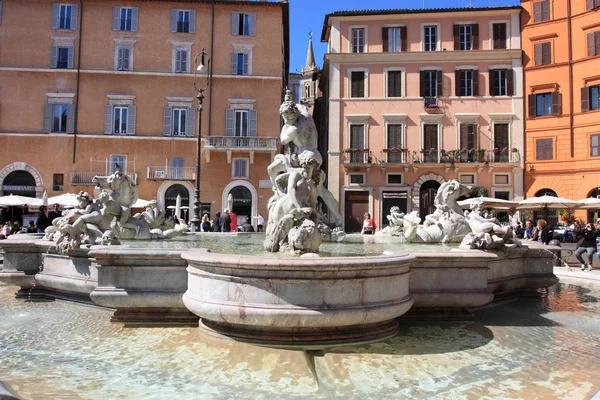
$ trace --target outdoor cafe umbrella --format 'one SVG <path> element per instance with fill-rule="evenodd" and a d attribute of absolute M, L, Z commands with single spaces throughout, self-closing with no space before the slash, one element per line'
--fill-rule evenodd
<path fill-rule="evenodd" d="M 10 194 L 12 195 L 4 196 L 0 197 L 0 206 L 6 207 L 17 206 L 42 206 L 42 199 L 23 196 L 18 195 L 14 195 Z"/>
<path fill-rule="evenodd" d="M 518 210 L 525 210 L 548 209 L 569 209 L 577 208 L 580 204 L 579 202 L 559 197 L 545 195 L 538 197 L 533 197 L 523 200 L 519 202 L 516 208 Z"/>
<path fill-rule="evenodd" d="M 147 207 L 150 203 L 150 201 L 138 198 L 138 200 L 130 207 L 133 208 L 143 208 Z"/>
<path fill-rule="evenodd" d="M 483 208 L 492 208 L 504 210 L 509 210 L 513 209 L 517 206 L 517 202 L 501 199 L 486 197 L 482 196 L 480 197 L 474 197 L 463 200 L 456 202 L 463 208 L 469 208 L 473 204 L 481 204 Z"/>
<path fill-rule="evenodd" d="M 58 204 L 62 206 L 69 207 L 74 207 L 78 206 L 77 194 L 67 193 L 66 193 L 57 196 L 51 197 L 48 200 L 48 204 L 51 205 Z"/>
<path fill-rule="evenodd" d="M 579 205 L 578 204 L 577 209 L 582 209 L 589 210 L 600 209 L 600 199 L 599 199 L 595 197 L 590 197 L 592 198 L 588 198 L 578 201 Z"/>

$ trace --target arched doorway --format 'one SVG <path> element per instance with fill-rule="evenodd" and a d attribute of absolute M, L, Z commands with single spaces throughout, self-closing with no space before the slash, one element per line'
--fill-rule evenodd
<path fill-rule="evenodd" d="M 229 210 L 237 215 L 237 220 L 236 222 L 238 226 L 243 224 L 247 221 L 252 223 L 252 194 L 248 188 L 243 186 L 236 186 L 230 190 L 228 196 L 231 194 L 233 199 L 232 209 Z"/>
<path fill-rule="evenodd" d="M 17 195 L 29 197 L 36 197 L 36 180 L 32 174 L 24 170 L 16 170 L 7 174 L 2 183 L 2 187 L 3 195 Z M 12 222 L 17 221 L 22 224 L 23 222 L 23 216 L 27 209 L 22 207 L 10 207 L 2 212 L 1 222 L 5 222 L 9 220 Z"/>
<path fill-rule="evenodd" d="M 434 200 L 438 190 L 441 185 L 439 181 L 433 180 L 428 180 L 421 185 L 419 193 L 419 216 L 424 222 L 425 216 L 433 213 L 435 211 Z"/>
<path fill-rule="evenodd" d="M 558 214 L 558 210 L 554 209 L 549 209 L 545 208 L 547 209 L 534 210 L 533 214 L 535 222 L 539 219 L 545 219 L 549 226 L 556 226 L 559 219 Z M 535 193 L 535 197 L 547 196 L 558 197 L 557 193 L 553 190 L 548 188 L 544 188 L 539 190 Z"/>
<path fill-rule="evenodd" d="M 167 188 L 165 192 L 164 202 L 166 214 L 170 216 L 174 215 L 175 208 L 178 194 L 181 198 L 181 204 L 182 208 L 181 217 L 187 222 L 189 218 L 190 211 L 188 206 L 187 206 L 190 202 L 190 195 L 188 189 L 184 185 L 178 184 L 174 184 Z"/>

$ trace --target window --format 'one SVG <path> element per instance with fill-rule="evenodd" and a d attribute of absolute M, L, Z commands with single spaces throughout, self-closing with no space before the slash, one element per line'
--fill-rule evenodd
<path fill-rule="evenodd" d="M 493 23 L 492 27 L 493 35 L 493 40 L 492 49 L 506 49 L 507 39 L 507 27 L 506 23 Z"/>
<path fill-rule="evenodd" d="M 464 158 L 469 158 L 464 161 L 473 162 L 477 161 L 476 159 L 475 152 L 470 150 L 474 149 L 477 150 L 478 148 L 477 137 L 478 129 L 478 125 L 474 124 L 461 123 L 459 128 L 460 134 L 460 149 L 466 149 L 467 153 L 461 152 L 461 156 L 464 156 Z"/>
<path fill-rule="evenodd" d="M 114 128 L 113 133 L 120 134 L 127 134 L 127 127 L 128 107 L 114 107 L 114 111 L 113 115 L 114 119 Z"/>
<path fill-rule="evenodd" d="M 478 70 L 459 70 L 455 72 L 455 90 L 457 96 L 474 96 L 478 95 Z"/>
<path fill-rule="evenodd" d="M 512 69 L 500 69 L 496 70 L 489 70 L 489 89 L 490 95 L 495 96 L 510 96 L 514 95 L 513 73 Z"/>
<path fill-rule="evenodd" d="M 507 174 L 494 174 L 494 184 L 497 185 L 508 185 L 510 184 L 509 175 Z"/>
<path fill-rule="evenodd" d="M 188 55 L 189 51 L 186 49 L 182 49 L 174 48 L 174 56 L 175 60 L 173 72 L 178 73 L 189 73 L 188 67 L 189 67 L 188 59 L 189 59 Z"/>
<path fill-rule="evenodd" d="M 256 36 L 256 13 L 246 13 L 232 12 L 232 16 L 231 31 L 232 35 L 239 36 Z"/>
<path fill-rule="evenodd" d="M 59 24 L 59 29 L 71 29 L 71 21 L 72 7 L 71 5 L 67 5 L 62 4 L 60 5 Z"/>
<path fill-rule="evenodd" d="M 399 185 L 403 184 L 403 174 L 393 173 L 388 173 L 387 176 L 387 184 L 390 185 Z"/>
<path fill-rule="evenodd" d="M 119 71 L 129 71 L 131 66 L 130 62 L 131 60 L 130 54 L 133 48 L 127 47 L 117 47 L 117 51 L 116 70 Z"/>
<path fill-rule="evenodd" d="M 536 160 L 553 160 L 553 139 L 536 139 Z"/>
<path fill-rule="evenodd" d="M 586 0 L 586 10 L 591 10 L 596 8 L 600 8 L 600 0 Z"/>
<path fill-rule="evenodd" d="M 383 52 L 395 52 L 406 51 L 406 27 L 383 27 L 382 31 L 383 47 Z"/>
<path fill-rule="evenodd" d="M 68 4 L 52 3 L 52 29 L 76 30 L 78 22 L 78 4 Z"/>
<path fill-rule="evenodd" d="M 232 173 L 233 173 L 232 177 L 235 178 L 247 178 L 249 177 L 248 170 L 248 159 L 233 159 L 232 166 Z"/>
<path fill-rule="evenodd" d="M 248 136 L 249 129 L 248 122 L 248 110 L 235 110 L 235 121 L 234 136 L 243 137 Z"/>
<path fill-rule="evenodd" d="M 361 98 L 365 97 L 365 71 L 351 71 L 351 83 L 350 81 L 351 86 L 350 97 L 355 98 Z"/>
<path fill-rule="evenodd" d="M 186 136 L 187 134 L 186 130 L 187 126 L 187 120 L 186 122 L 187 112 L 187 108 L 173 108 L 172 113 L 172 136 Z"/>
<path fill-rule="evenodd" d="M 63 191 L 64 189 L 64 174 L 53 174 L 53 191 Z"/>
<path fill-rule="evenodd" d="M 387 71 L 387 97 L 402 97 L 401 84 L 402 71 Z"/>
<path fill-rule="evenodd" d="M 437 25 L 425 25 L 424 28 L 424 51 L 436 51 L 437 39 Z"/>
<path fill-rule="evenodd" d="M 475 175 L 473 174 L 465 174 L 459 173 L 459 182 L 462 184 L 470 185 L 474 185 L 476 181 L 475 180 Z"/>
<path fill-rule="evenodd" d="M 453 25 L 454 47 L 455 50 L 471 50 L 480 48 L 478 44 L 479 40 L 478 24 L 468 24 L 464 25 Z"/>
<path fill-rule="evenodd" d="M 127 7 L 113 6 L 113 23 L 112 30 L 117 31 L 134 31 L 134 32 L 138 30 L 138 7 Z"/>
<path fill-rule="evenodd" d="M 69 68 L 69 55 L 70 51 L 69 47 L 58 47 L 58 56 L 57 61 L 56 68 L 63 69 Z"/>
<path fill-rule="evenodd" d="M 62 132 L 66 133 L 67 131 L 68 105 L 64 104 L 53 104 L 53 115 L 52 132 Z"/>
<path fill-rule="evenodd" d="M 251 136 L 256 136 L 257 132 L 257 111 L 252 109 L 231 108 L 226 110 L 226 136 L 246 137 Z M 235 107 L 240 105 L 234 104 L 233 106 Z"/>
<path fill-rule="evenodd" d="M 305 98 L 310 98 L 312 95 L 311 84 L 310 82 L 306 82 L 305 85 Z"/>
<path fill-rule="evenodd" d="M 192 98 L 172 98 L 166 97 L 170 104 L 164 108 L 163 133 L 164 136 L 195 136 L 195 109 L 191 106 Z"/>
<path fill-rule="evenodd" d="M 510 191 L 494 191 L 494 198 L 499 199 L 506 200 L 510 200 Z M 505 176 L 508 177 L 508 175 Z"/>
<path fill-rule="evenodd" d="M 349 128 L 350 134 L 349 143 L 351 149 L 365 149 L 365 124 L 351 124 Z M 362 164 L 365 160 L 365 154 L 361 152 L 350 152 L 350 163 L 358 163 Z"/>
<path fill-rule="evenodd" d="M 404 154 L 401 150 L 403 147 L 402 143 L 403 129 L 403 124 L 393 124 L 389 123 L 391 124 L 387 124 L 387 149 L 388 149 L 386 161 L 390 163 L 400 163 L 407 162 L 407 160 L 403 160 Z"/>
<path fill-rule="evenodd" d="M 117 165 L 118 165 L 123 173 L 126 173 L 127 167 L 127 155 L 110 155 L 110 174 L 114 174 L 115 173 L 117 169 Z"/>
<path fill-rule="evenodd" d="M 590 156 L 595 157 L 600 156 L 600 134 L 594 134 L 590 136 Z"/>
<path fill-rule="evenodd" d="M 351 174 L 353 173 L 349 174 L 349 181 L 351 185 L 364 185 L 365 183 L 365 174 Z"/>
<path fill-rule="evenodd" d="M 534 45 L 534 59 L 535 65 L 545 65 L 551 63 L 551 42 L 545 42 L 543 43 L 539 43 Z"/>
<path fill-rule="evenodd" d="M 493 162 L 509 162 L 509 142 L 509 125 L 506 123 L 494 123 L 493 127 L 494 133 L 494 145 Z"/>
<path fill-rule="evenodd" d="M 196 17 L 196 10 L 189 10 L 171 9 L 170 24 L 170 31 L 180 33 L 195 33 Z"/>
<path fill-rule="evenodd" d="M 237 75 L 249 75 L 249 69 L 250 55 L 246 53 L 239 52 L 234 52 L 232 56 L 232 74 Z"/>
<path fill-rule="evenodd" d="M 434 70 L 429 70 L 425 71 L 420 71 L 420 85 L 421 83 L 420 97 L 433 98 L 433 104 L 437 104 L 435 98 L 442 96 L 442 71 Z"/>
<path fill-rule="evenodd" d="M 74 111 L 75 109 L 72 103 L 71 105 L 72 99 L 65 99 L 49 98 L 47 103 L 44 106 L 44 132 L 63 133 L 74 133 Z"/>
<path fill-rule="evenodd" d="M 534 3 L 534 22 L 536 23 L 550 20 L 550 1 L 548 0 L 545 0 Z"/>
<path fill-rule="evenodd" d="M 600 55 L 600 31 L 596 31 L 598 32 L 592 32 L 587 34 L 587 46 L 588 48 L 587 53 L 588 57 L 597 56 L 595 55 Z"/>
<path fill-rule="evenodd" d="M 351 53 L 365 53 L 365 28 L 351 28 Z"/>
<path fill-rule="evenodd" d="M 561 115 L 561 97 L 560 93 L 556 91 L 557 92 L 535 94 L 531 94 L 528 96 L 529 106 L 529 117 L 543 116 L 548 115 Z"/>
<path fill-rule="evenodd" d="M 184 158 L 172 158 L 172 162 L 171 177 L 173 179 L 183 179 L 184 177 Z"/>
<path fill-rule="evenodd" d="M 134 135 L 136 127 L 136 108 L 133 104 L 133 100 L 135 96 L 125 95 L 107 95 L 111 104 L 105 105 L 104 134 L 121 134 Z"/>
<path fill-rule="evenodd" d="M 600 109 L 600 85 L 594 85 L 596 86 L 585 87 L 581 88 L 581 102 L 582 112 L 584 112 L 592 110 L 596 110 Z"/>

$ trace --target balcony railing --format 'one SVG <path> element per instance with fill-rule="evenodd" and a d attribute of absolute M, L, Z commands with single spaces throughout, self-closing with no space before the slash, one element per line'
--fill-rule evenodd
<path fill-rule="evenodd" d="M 417 151 L 410 151 L 406 148 L 396 152 L 384 148 L 385 160 L 386 163 L 426 163 L 430 164 L 481 163 L 520 163 L 520 154 L 518 150 L 509 150 L 505 149 L 501 150 L 471 149 L 451 150 L 433 149 Z"/>
<path fill-rule="evenodd" d="M 147 167 L 147 180 L 187 180 L 194 181 L 196 178 L 196 167 L 178 167 L 156 166 Z"/>
<path fill-rule="evenodd" d="M 384 163 L 397 164 L 406 164 L 410 162 L 410 153 L 408 149 L 394 148 L 383 149 L 383 153 L 380 158 L 386 162 Z"/>
<path fill-rule="evenodd" d="M 424 97 L 424 108 L 427 109 L 437 109 L 439 105 L 438 102 L 438 98 L 436 97 Z"/>
<path fill-rule="evenodd" d="M 374 156 L 369 149 L 345 149 L 343 156 L 343 164 L 352 164 L 363 165 L 372 164 L 374 160 Z"/>
<path fill-rule="evenodd" d="M 101 172 L 70 172 L 70 181 L 71 185 L 78 186 L 78 185 L 83 186 L 96 186 L 92 181 L 95 176 L 103 177 L 107 177 L 109 174 L 103 171 Z M 128 174 L 135 184 L 137 184 L 137 173 Z"/>
<path fill-rule="evenodd" d="M 274 151 L 278 149 L 278 138 L 266 137 L 247 137 L 225 136 L 205 136 L 205 148 L 222 149 L 228 150 L 229 149 L 242 149 L 253 150 Z"/>

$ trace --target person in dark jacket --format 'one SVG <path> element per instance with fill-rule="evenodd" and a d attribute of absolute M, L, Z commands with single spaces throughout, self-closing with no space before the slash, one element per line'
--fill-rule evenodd
<path fill-rule="evenodd" d="M 53 209 L 53 210 L 48 213 L 48 225 L 52 224 L 53 220 L 62 216 L 62 214 L 60 210 L 60 206 L 58 204 L 54 204 Z"/>
<path fill-rule="evenodd" d="M 578 259 L 581 264 L 581 269 L 583 272 L 586 268 L 586 264 L 583 259 L 582 254 L 587 253 L 588 262 L 587 267 L 590 271 L 592 270 L 593 256 L 597 249 L 597 239 L 599 235 L 598 231 L 594 227 L 592 223 L 588 223 L 585 230 L 583 232 L 583 236 L 582 241 L 575 253 L 575 257 Z"/>
<path fill-rule="evenodd" d="M 213 221 L 212 228 L 212 232 L 221 232 L 221 213 L 219 212 L 217 212 Z"/>
<path fill-rule="evenodd" d="M 544 244 L 548 244 L 552 238 L 552 236 L 548 227 L 547 222 L 543 219 L 539 219 L 541 220 L 538 220 L 536 229 L 534 230 L 534 234 L 533 239 L 538 242 Z"/>
<path fill-rule="evenodd" d="M 242 232 L 255 232 L 255 231 L 252 225 L 247 221 L 242 225 Z"/>
<path fill-rule="evenodd" d="M 45 230 L 50 223 L 45 213 L 45 206 L 40 206 L 38 216 L 38 218 L 35 225 L 37 229 L 37 233 L 44 233 Z"/>
<path fill-rule="evenodd" d="M 229 214 L 229 209 L 225 209 L 225 210 L 221 216 L 221 231 L 224 232 L 231 232 L 231 222 L 232 222 L 231 218 Z"/>

